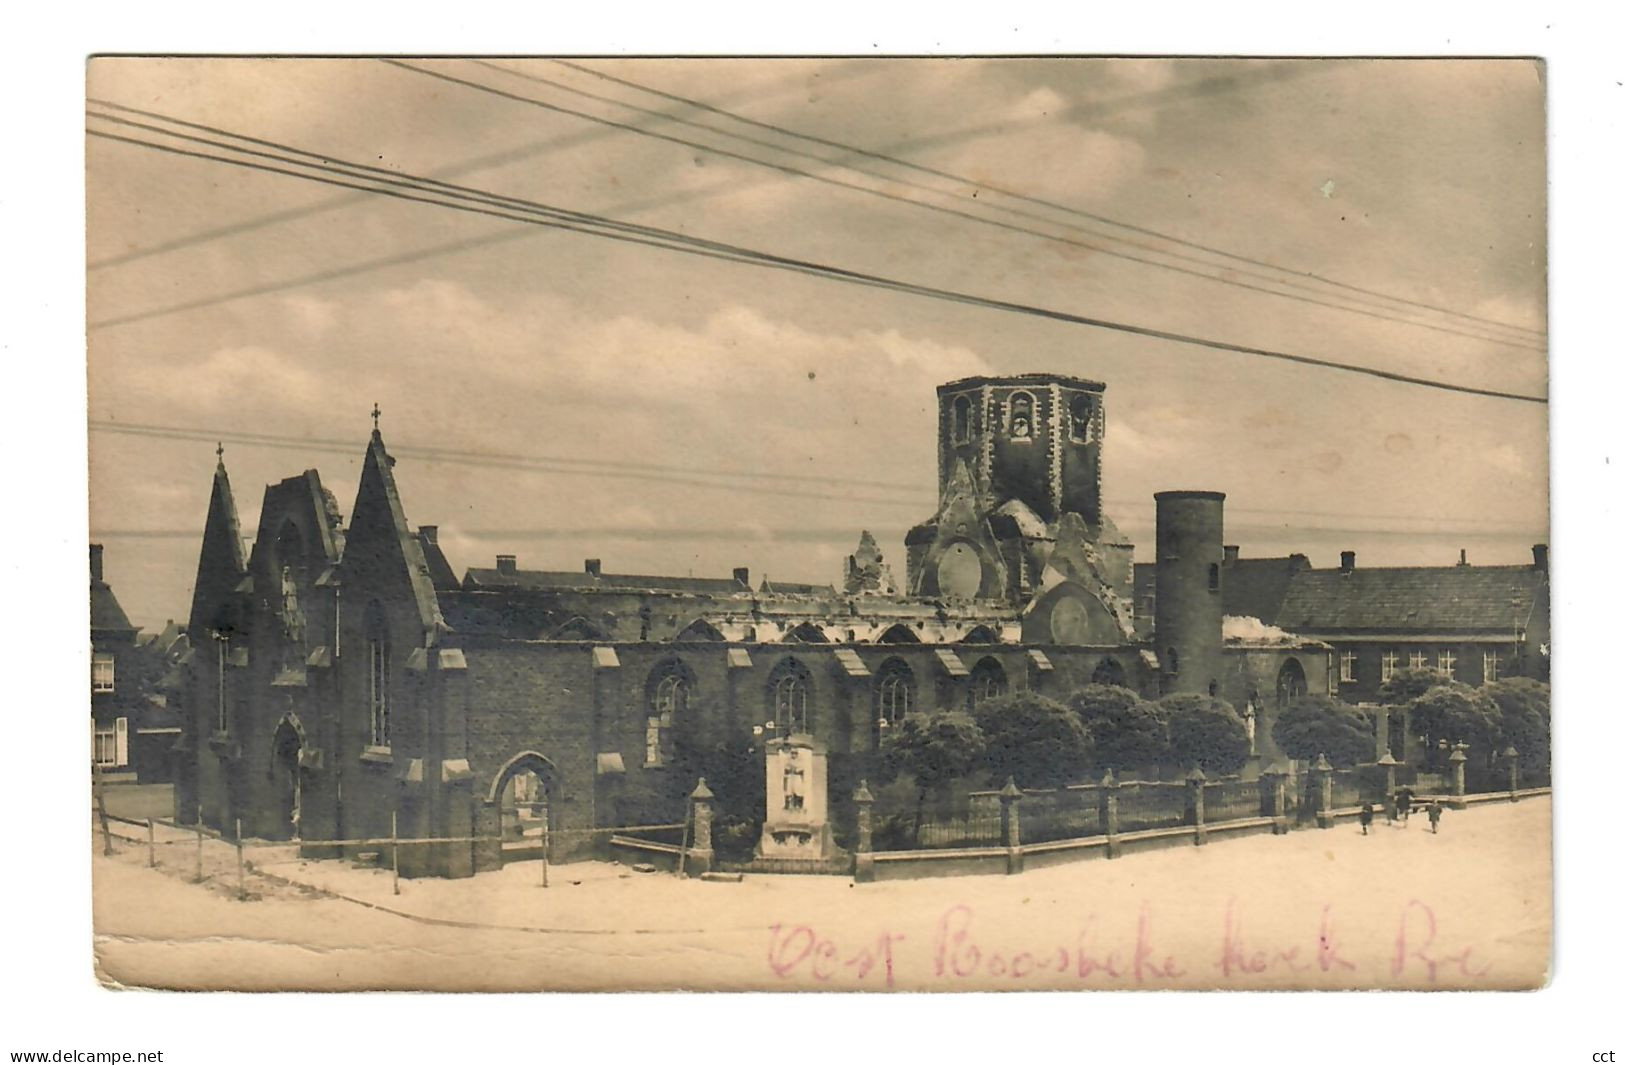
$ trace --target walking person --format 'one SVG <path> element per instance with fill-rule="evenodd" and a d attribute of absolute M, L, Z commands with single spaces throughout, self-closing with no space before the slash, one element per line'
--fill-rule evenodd
<path fill-rule="evenodd" d="M 1408 826 L 1408 819 L 1412 803 L 1412 794 L 1408 788 L 1401 788 L 1398 792 L 1396 799 L 1400 823 L 1402 827 Z"/>
<path fill-rule="evenodd" d="M 1439 823 L 1442 815 L 1442 806 L 1436 798 L 1428 804 L 1427 811 L 1431 831 L 1437 835 Z"/>
<path fill-rule="evenodd" d="M 1363 804 L 1359 812 L 1359 819 L 1362 835 L 1368 835 L 1370 827 L 1374 818 L 1374 812 L 1372 804 L 1368 802 Z"/>

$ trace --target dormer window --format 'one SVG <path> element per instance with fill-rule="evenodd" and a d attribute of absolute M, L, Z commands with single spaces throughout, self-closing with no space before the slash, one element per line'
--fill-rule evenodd
<path fill-rule="evenodd" d="M 952 440 L 955 445 L 968 443 L 970 438 L 971 402 L 967 396 L 958 396 L 953 400 L 952 409 Z"/>
<path fill-rule="evenodd" d="M 1094 442 L 1095 436 L 1094 419 L 1095 405 L 1089 396 L 1080 394 L 1072 399 L 1069 411 L 1069 435 L 1073 442 L 1086 444 Z"/>
<path fill-rule="evenodd" d="M 1031 441 L 1034 434 L 1034 424 L 1033 419 L 1035 404 L 1031 394 L 1024 392 L 1017 392 L 1011 396 L 1008 409 L 1007 432 L 1010 439 L 1014 441 Z"/>

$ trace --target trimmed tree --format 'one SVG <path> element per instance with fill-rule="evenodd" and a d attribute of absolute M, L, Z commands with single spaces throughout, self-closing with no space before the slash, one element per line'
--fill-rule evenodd
<path fill-rule="evenodd" d="M 1495 745 L 1498 749 L 1513 744 L 1519 753 L 1520 766 L 1528 773 L 1543 780 L 1549 772 L 1550 746 L 1551 695 L 1549 686 L 1529 678 L 1518 677 L 1497 681 L 1485 686 L 1483 692 L 1496 706 L 1500 713 L 1500 726 Z"/>
<path fill-rule="evenodd" d="M 1387 680 L 1383 681 L 1378 693 L 1378 701 L 1385 705 L 1407 705 L 1435 686 L 1451 682 L 1441 671 L 1429 668 L 1402 668 L 1394 671 Z"/>
<path fill-rule="evenodd" d="M 1452 745 L 1463 742 L 1488 757 L 1499 735 L 1501 724 L 1501 712 L 1497 705 L 1483 690 L 1455 681 L 1446 681 L 1428 689 L 1410 704 L 1413 729 L 1428 738 L 1430 748 L 1435 747 L 1441 739 Z"/>
<path fill-rule="evenodd" d="M 1149 768 L 1167 759 L 1169 755 L 1168 724 L 1157 703 L 1143 700 L 1131 689 L 1114 685 L 1093 684 L 1079 690 L 1070 698 L 1070 707 L 1090 734 L 1094 748 L 1095 766 L 1109 767 L 1118 772 L 1132 768 Z"/>
<path fill-rule="evenodd" d="M 1228 703 L 1211 696 L 1189 693 L 1168 696 L 1159 701 L 1160 712 L 1168 723 L 1171 755 L 1182 770 L 1197 765 L 1210 775 L 1228 775 L 1239 771 L 1249 756 L 1250 747 L 1244 721 Z"/>
<path fill-rule="evenodd" d="M 944 795 L 953 782 L 969 776 L 981 763 L 986 745 L 980 729 L 970 715 L 956 711 L 943 711 L 931 714 L 910 714 L 889 731 L 881 747 L 882 779 L 893 780 L 901 773 L 909 774 L 916 786 L 915 837 L 917 843 L 926 800 L 931 794 Z"/>
<path fill-rule="evenodd" d="M 1067 706 L 1042 695 L 1024 689 L 978 702 L 973 716 L 985 742 L 983 765 L 995 782 L 1012 777 L 1023 788 L 1055 788 L 1081 780 L 1090 765 L 1091 747 L 1090 734 Z"/>
<path fill-rule="evenodd" d="M 1369 716 L 1354 706 L 1326 696 L 1316 695 L 1301 698 L 1282 711 L 1272 728 L 1272 735 L 1277 746 L 1292 759 L 1312 760 L 1322 753 L 1336 766 L 1347 767 L 1371 761 L 1375 752 L 1375 737 Z"/>

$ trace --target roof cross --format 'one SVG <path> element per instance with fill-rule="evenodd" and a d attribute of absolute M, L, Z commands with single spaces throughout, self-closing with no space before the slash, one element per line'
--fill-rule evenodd
<path fill-rule="evenodd" d="M 379 421 L 381 414 L 378 404 L 375 402 L 370 413 L 374 424 L 374 432 L 379 432 Z"/>

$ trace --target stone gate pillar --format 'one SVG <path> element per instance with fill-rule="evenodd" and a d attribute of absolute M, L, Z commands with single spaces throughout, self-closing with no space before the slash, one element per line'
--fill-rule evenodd
<path fill-rule="evenodd" d="M 1121 845 L 1119 839 L 1119 783 L 1109 767 L 1101 781 L 1100 804 L 1100 828 L 1107 840 L 1106 854 L 1108 858 L 1120 857 Z"/>
<path fill-rule="evenodd" d="M 854 879 L 860 882 L 871 882 L 874 877 L 873 843 L 872 839 L 873 825 L 872 821 L 874 797 L 868 788 L 866 780 L 861 780 L 852 797 L 856 809 L 857 831 L 856 850 L 854 862 Z"/>
<path fill-rule="evenodd" d="M 1465 767 L 1467 759 L 1467 744 L 1457 744 L 1448 758 L 1450 773 L 1450 794 L 1449 805 L 1455 809 L 1465 808 L 1466 804 Z"/>
<path fill-rule="evenodd" d="M 1207 840 L 1207 832 L 1205 822 L 1205 796 L 1206 776 L 1199 766 L 1193 766 L 1186 778 L 1186 813 L 1188 822 L 1194 826 L 1194 841 L 1196 845 L 1204 845 Z"/>
<path fill-rule="evenodd" d="M 692 875 L 701 875 L 710 871 L 714 858 L 712 835 L 715 797 L 702 776 L 690 796 L 693 808 L 694 826 L 693 844 L 687 852 L 685 867 Z"/>
<path fill-rule="evenodd" d="M 1335 822 L 1333 811 L 1333 769 L 1322 752 L 1310 769 L 1312 793 L 1316 796 L 1316 821 L 1320 828 L 1331 828 Z"/>
<path fill-rule="evenodd" d="M 1007 850 L 1007 873 L 1014 874 L 1022 871 L 1023 861 L 1021 846 L 1019 804 L 1022 797 L 1021 791 L 1011 776 L 999 793 L 1001 808 L 1001 826 L 1003 842 Z"/>
<path fill-rule="evenodd" d="M 1507 763 L 1509 782 L 1509 801 L 1518 802 L 1519 772 L 1519 753 L 1514 745 L 1509 745 L 1502 754 Z"/>

